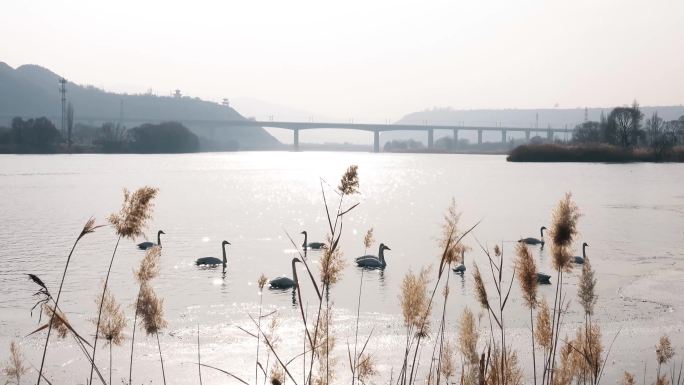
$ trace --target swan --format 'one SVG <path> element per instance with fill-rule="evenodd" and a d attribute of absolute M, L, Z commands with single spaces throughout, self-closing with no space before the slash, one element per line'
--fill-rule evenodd
<path fill-rule="evenodd" d="M 286 276 L 280 276 L 273 279 L 269 281 L 269 287 L 272 289 L 287 289 L 297 287 L 298 283 L 298 280 L 296 271 L 295 264 L 302 261 L 296 257 L 292 259 L 292 271 L 293 279 Z"/>
<path fill-rule="evenodd" d="M 223 271 L 225 272 L 227 262 L 226 251 L 225 245 L 230 245 L 230 243 L 224 240 L 222 243 L 223 258 L 222 260 L 218 258 L 212 257 L 204 257 L 198 258 L 194 263 L 198 266 L 204 265 L 205 266 L 215 267 L 219 265 L 223 265 Z"/>
<path fill-rule="evenodd" d="M 143 242 L 138 244 L 137 247 L 142 250 L 147 250 L 147 249 L 158 245 L 158 246 L 162 247 L 161 238 L 161 234 L 165 234 L 165 232 L 161 230 L 159 230 L 157 236 L 157 243 L 149 242 L 150 241 Z"/>
<path fill-rule="evenodd" d="M 540 284 L 551 284 L 550 280 L 551 276 L 543 273 L 537 272 L 537 282 Z"/>
<path fill-rule="evenodd" d="M 464 251 L 462 251 L 462 254 L 461 263 L 453 268 L 453 271 L 459 274 L 463 275 L 466 270 L 466 268 L 464 258 Z"/>
<path fill-rule="evenodd" d="M 384 269 L 386 266 L 386 262 L 384 256 L 384 250 L 392 250 L 381 242 L 379 247 L 378 256 L 370 255 L 361 256 L 356 258 L 355 261 L 359 267 L 374 268 Z"/>
<path fill-rule="evenodd" d="M 538 239 L 531 237 L 521 239 L 517 242 L 521 242 L 530 245 L 534 245 L 541 244 L 543 248 L 543 246 L 545 242 L 544 240 L 543 231 L 547 229 L 546 227 L 542 226 L 540 230 L 541 235 L 541 239 Z"/>
<path fill-rule="evenodd" d="M 583 256 L 582 257 L 576 256 L 574 256 L 574 262 L 577 264 L 584 264 L 586 257 L 586 247 L 589 246 L 586 242 L 584 244 L 583 242 L 582 252 Z"/>
<path fill-rule="evenodd" d="M 308 236 L 306 231 L 303 231 L 300 233 L 304 235 L 304 241 L 302 245 L 303 250 L 304 249 L 308 248 L 309 249 L 315 250 L 319 250 L 325 247 L 325 243 L 319 242 L 315 242 L 307 243 L 307 238 Z"/>

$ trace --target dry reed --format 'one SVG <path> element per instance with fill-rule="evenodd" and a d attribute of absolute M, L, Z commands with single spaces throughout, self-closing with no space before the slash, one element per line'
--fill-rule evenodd
<path fill-rule="evenodd" d="M 320 263 L 320 278 L 325 287 L 335 284 L 341 278 L 341 273 L 345 266 L 345 263 L 341 249 L 329 247 L 324 250 Z M 331 238 L 328 243 L 332 243 Z"/>
<path fill-rule="evenodd" d="M 351 195 L 359 192 L 359 188 L 358 169 L 358 165 L 350 165 L 342 177 L 338 189 L 343 195 Z"/>
<path fill-rule="evenodd" d="M 24 365 L 24 360 L 23 355 L 18 346 L 13 340 L 10 344 L 10 354 L 8 362 L 4 366 L 2 370 L 3 374 L 8 377 L 5 384 L 13 384 L 20 385 L 22 377 L 29 372 L 29 367 Z"/>
<path fill-rule="evenodd" d="M 58 310 L 57 312 L 53 312 L 49 323 L 48 330 L 43 350 L 39 372 L 38 376 L 37 385 L 40 385 L 41 381 L 43 378 L 43 371 L 47 350 L 49 343 L 52 327 L 53 329 L 55 315 L 59 316 L 59 303 L 61 296 L 63 286 L 71 259 L 75 249 L 80 240 L 86 235 L 91 233 L 100 226 L 95 226 L 95 220 L 91 217 L 85 224 L 72 246 L 71 250 L 68 254 L 64 269 L 57 294 L 57 295 L 54 301 L 54 309 Z M 47 293 L 47 290 L 44 284 L 41 285 Z M 35 279 L 34 282 L 38 283 Z M 42 303 L 45 304 L 46 301 Z"/>
<path fill-rule="evenodd" d="M 632 373 L 625 371 L 619 383 L 621 385 L 636 385 L 636 379 L 634 375 Z"/>
<path fill-rule="evenodd" d="M 161 247 L 155 246 L 147 249 L 145 255 L 141 261 L 138 268 L 134 273 L 136 281 L 140 284 L 146 283 L 155 278 L 159 275 L 160 269 Z"/>
<path fill-rule="evenodd" d="M 529 309 L 535 309 L 537 302 L 537 288 L 538 284 L 537 277 L 537 268 L 533 257 L 528 247 L 523 243 L 518 242 L 516 246 L 516 253 L 517 257 L 516 262 L 516 267 L 518 279 L 525 302 Z"/>
<path fill-rule="evenodd" d="M 104 301 L 100 305 L 100 298 L 96 298 L 96 303 L 103 308 L 102 317 L 102 321 L 99 326 L 98 330 L 100 337 L 105 339 L 109 344 L 120 345 L 124 342 L 123 331 L 127 324 L 127 320 L 121 307 L 116 301 L 115 298 L 108 288 L 105 291 Z M 94 319 L 92 323 L 96 323 Z"/>
<path fill-rule="evenodd" d="M 156 197 L 159 189 L 145 186 L 132 193 L 127 189 L 123 189 L 124 199 L 120 212 L 111 214 L 108 218 L 109 222 L 113 225 L 118 235 L 124 238 L 128 238 L 132 239 L 137 237 L 143 235 L 143 230 L 146 225 L 147 220 L 152 217 L 153 204 L 152 200 Z"/>
<path fill-rule="evenodd" d="M 597 300 L 597 296 L 595 292 L 595 289 L 597 281 L 594 271 L 588 258 L 586 258 L 582 267 L 582 271 L 578 285 L 578 296 L 581 304 L 584 310 L 586 315 L 593 315 L 595 305 Z"/>
<path fill-rule="evenodd" d="M 478 356 L 477 347 L 479 336 L 479 332 L 476 326 L 475 318 L 471 310 L 466 307 L 463 311 L 459 323 L 459 338 L 458 336 L 459 350 L 464 357 L 467 364 L 476 366 L 479 360 Z"/>
<path fill-rule="evenodd" d="M 374 233 L 374 229 L 371 227 L 366 233 L 364 237 L 364 242 L 363 240 L 365 250 L 369 249 L 375 242 Z"/>
<path fill-rule="evenodd" d="M 429 318 L 430 310 L 428 305 L 429 299 L 427 290 L 429 269 L 424 267 L 417 276 L 410 269 L 403 279 L 401 287 L 400 300 L 404 322 L 405 326 L 419 334 L 425 334 L 429 325 Z"/>
<path fill-rule="evenodd" d="M 542 298 L 539 305 L 539 309 L 536 320 L 537 327 L 535 331 L 535 340 L 539 346 L 545 349 L 550 349 L 552 342 L 552 324 L 550 311 L 549 306 L 545 298 Z"/>

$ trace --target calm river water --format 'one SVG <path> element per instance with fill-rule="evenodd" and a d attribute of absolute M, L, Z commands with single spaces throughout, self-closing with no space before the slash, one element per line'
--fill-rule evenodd
<path fill-rule="evenodd" d="M 259 276 L 291 275 L 289 263 L 295 252 L 285 232 L 301 244 L 300 231 L 308 230 L 311 241 L 323 240 L 327 228 L 319 177 L 336 186 L 347 165 L 359 164 L 361 194 L 347 201 L 361 203 L 345 220 L 342 247 L 347 264 L 340 281 L 332 289 L 340 384 L 349 377 L 345 343 L 352 342 L 361 271 L 350 262 L 364 252 L 363 235 L 373 226 L 377 240 L 388 245 L 386 270 L 364 272 L 359 334 L 366 336 L 373 330 L 368 349 L 375 357 L 380 374 L 374 382 L 385 383 L 401 364 L 403 330 L 398 289 L 407 270 L 438 264 L 438 241 L 443 215 L 453 197 L 457 203 L 463 227 L 482 222 L 465 241 L 473 250 L 466 255 L 467 274 L 450 278 L 452 284 L 447 313 L 449 339 L 457 337 L 457 320 L 464 306 L 480 312 L 473 295 L 472 263 L 484 266 L 486 259 L 477 242 L 491 246 L 503 242 L 507 268 L 512 266 L 514 240 L 522 236 L 538 236 L 539 227 L 549 224 L 552 209 L 567 190 L 572 192 L 582 212 L 577 252 L 584 241 L 597 272 L 599 297 L 595 319 L 603 326 L 604 343 L 608 346 L 618 332 L 606 369 L 605 383 L 613 383 L 625 368 L 641 374 L 645 361 L 651 376 L 655 366 L 654 346 L 660 334 L 669 333 L 680 360 L 684 355 L 684 207 L 684 164 L 508 164 L 503 156 L 273 152 L 176 155 L 106 155 L 0 156 L 0 360 L 7 358 L 9 340 L 18 340 L 29 362 L 39 366 L 44 334 L 24 337 L 38 326 L 37 313 L 30 314 L 36 288 L 25 274 L 38 274 L 55 293 L 70 246 L 89 216 L 105 225 L 107 215 L 120 208 L 123 187 L 134 189 L 147 184 L 161 189 L 146 235 L 153 241 L 159 228 L 164 230 L 161 275 L 153 283 L 164 302 L 168 327 L 160 337 L 169 384 L 197 384 L 196 333 L 199 324 L 203 362 L 225 369 L 253 383 L 256 341 L 237 327 L 253 329 L 248 316 L 258 314 L 259 295 L 255 282 Z M 107 226 L 84 238 L 75 252 L 64 287 L 61 306 L 77 329 L 92 338 L 96 294 L 101 286 L 116 239 L 112 229 Z M 278 332 L 282 356 L 290 358 L 302 350 L 302 330 L 291 292 L 263 291 L 264 312 L 276 311 L 282 323 Z M 84 383 L 86 363 L 72 340 L 55 340 L 48 353 L 47 374 L 56 383 Z M 137 290 L 132 275 L 143 254 L 127 239 L 120 245 L 110 281 L 112 290 L 132 320 L 132 303 Z M 515 287 L 507 314 L 512 342 L 520 352 L 525 369 L 530 368 L 528 315 Z M 156 340 L 142 335 L 136 348 L 134 383 L 161 383 Z M 565 322 L 570 336 L 583 317 L 575 293 L 579 269 L 575 268 L 564 285 L 572 302 Z M 227 276 L 222 279 L 220 269 L 199 269 L 192 263 L 197 256 L 220 256 L 222 239 L 229 240 Z M 128 376 L 129 340 L 123 347 L 114 347 L 113 384 Z M 233 383 L 226 375 L 203 369 L 203 384 Z M 552 271 L 548 254 L 533 247 L 541 271 Z M 304 286 L 305 304 L 313 314 L 312 287 Z M 101 368 L 108 369 L 108 349 L 97 352 Z M 541 294 L 552 299 L 554 286 L 540 287 Z M 309 254 L 314 267 L 321 254 Z M 294 361 L 293 372 L 301 368 L 301 361 Z M 481 329 L 487 329 L 486 317 L 481 319 Z"/>

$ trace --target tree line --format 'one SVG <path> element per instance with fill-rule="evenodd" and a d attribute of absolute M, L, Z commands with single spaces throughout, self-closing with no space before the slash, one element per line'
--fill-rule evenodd
<path fill-rule="evenodd" d="M 54 123 L 44 117 L 34 118 L 25 120 L 20 117 L 15 117 L 12 121 L 10 127 L 0 127 L 0 152 L 7 153 L 46 153 L 69 152 L 139 153 L 186 153 L 199 151 L 199 137 L 179 122 L 166 122 L 158 124 L 145 124 L 129 129 L 120 125 L 111 123 L 105 123 L 99 126 L 91 126 L 77 123 L 73 128 L 70 121 L 67 137 L 55 127 Z"/>
<path fill-rule="evenodd" d="M 636 100 L 630 107 L 616 107 L 606 117 L 603 113 L 599 121 L 587 121 L 576 126 L 573 132 L 573 142 L 579 144 L 605 144 L 627 148 L 643 147 L 651 149 L 657 159 L 662 159 L 671 151 L 674 146 L 681 145 L 684 139 L 684 115 L 676 120 L 665 121 L 655 112 L 644 121 L 644 115 L 641 111 Z"/>

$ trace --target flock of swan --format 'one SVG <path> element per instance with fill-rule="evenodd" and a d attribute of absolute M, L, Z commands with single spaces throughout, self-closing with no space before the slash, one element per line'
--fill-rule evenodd
<path fill-rule="evenodd" d="M 355 261 L 358 267 L 373 269 L 384 269 L 387 265 L 384 254 L 385 250 L 392 250 L 382 242 L 379 246 L 377 255 L 364 255 L 356 258 Z M 269 281 L 269 287 L 275 289 L 289 289 L 297 286 L 297 282 L 296 264 L 302 261 L 298 258 L 293 258 L 291 263 L 292 265 L 292 278 L 285 276 L 281 276 L 274 278 Z M 202 257 L 195 260 L 195 265 L 209 267 L 213 268 L 221 265 L 224 274 L 227 266 L 227 259 L 226 246 L 231 244 L 224 240 L 222 243 L 222 259 L 214 257 Z M 325 243 L 319 242 L 308 242 L 308 235 L 306 231 L 300 232 L 304 237 L 304 241 L 301 246 L 303 250 L 320 250 L 326 247 Z M 545 244 L 544 237 L 544 230 L 548 229 L 543 226 L 540 229 L 540 238 L 538 239 L 533 237 L 523 238 L 517 241 L 529 245 L 541 245 L 542 250 Z M 159 230 L 157 234 L 157 243 L 147 241 L 138 244 L 137 247 L 143 251 L 155 246 L 162 246 L 161 237 L 166 232 Z M 464 274 L 466 270 L 465 261 L 465 251 L 462 251 L 460 264 L 451 269 L 458 274 Z M 589 246 L 585 241 L 582 246 L 582 257 L 578 256 L 573 256 L 573 261 L 577 264 L 583 264 L 586 258 L 586 247 Z M 550 284 L 551 275 L 537 272 L 537 281 L 541 284 Z"/>
<path fill-rule="evenodd" d="M 544 237 L 544 230 L 548 230 L 543 225 L 540 229 L 540 237 L 539 239 L 532 237 L 524 238 L 517 241 L 524 243 L 528 245 L 541 245 L 542 250 L 545 244 Z M 578 256 L 573 256 L 573 262 L 577 264 L 583 264 L 586 258 L 586 247 L 589 246 L 585 241 L 582 246 L 582 257 Z M 537 279 L 538 283 L 543 284 L 550 284 L 551 275 L 538 272 L 537 275 Z"/>

